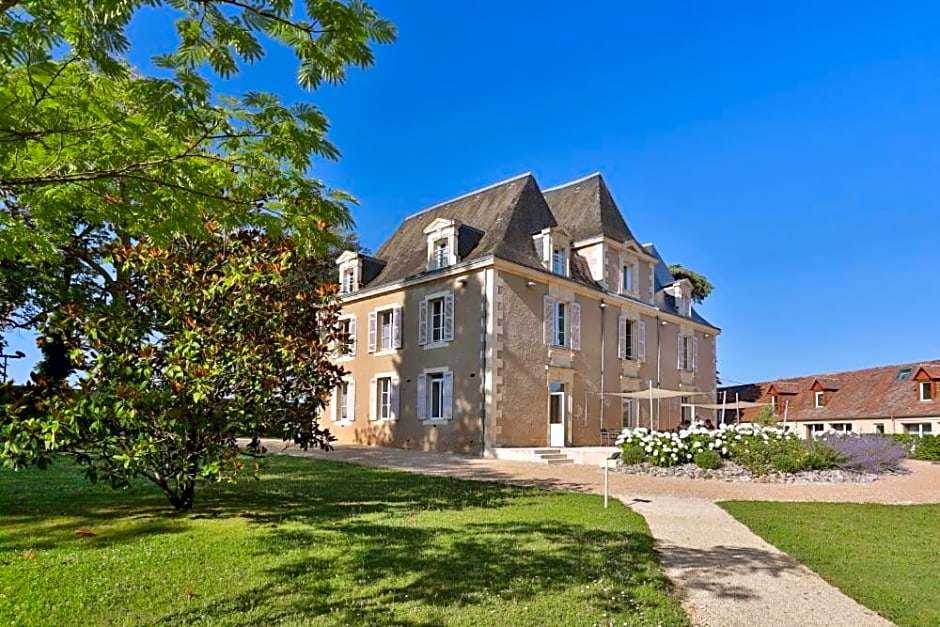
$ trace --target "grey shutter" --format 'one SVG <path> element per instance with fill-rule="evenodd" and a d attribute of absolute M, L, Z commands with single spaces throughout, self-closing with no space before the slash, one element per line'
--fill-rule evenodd
<path fill-rule="evenodd" d="M 545 237 L 542 235 L 537 235 L 533 237 L 533 241 L 536 253 L 539 260 L 542 265 L 544 265 L 545 258 L 545 254 L 544 243 Z"/>
<path fill-rule="evenodd" d="M 393 348 L 398 349 L 402 348 L 401 325 L 402 312 L 401 307 L 396 307 L 393 309 L 392 322 L 392 334 L 393 332 L 392 342 Z"/>
<path fill-rule="evenodd" d="M 646 325 L 644 321 L 641 320 L 636 323 L 635 333 L 636 337 L 636 359 L 641 362 L 646 362 Z"/>
<path fill-rule="evenodd" d="M 368 322 L 368 352 L 373 353 L 376 351 L 377 313 L 374 311 L 369 313 Z"/>
<path fill-rule="evenodd" d="M 453 292 L 448 292 L 444 298 L 444 341 L 452 341 L 454 336 L 454 296 Z"/>
<path fill-rule="evenodd" d="M 349 380 L 347 388 L 347 416 L 350 421 L 355 421 L 355 403 L 356 399 L 355 388 L 355 380 Z"/>
<path fill-rule="evenodd" d="M 418 341 L 419 345 L 426 345 L 428 341 L 428 303 L 427 299 L 423 299 L 419 305 L 419 311 L 418 322 L 419 326 Z"/>
<path fill-rule="evenodd" d="M 451 419 L 453 416 L 453 373 L 450 371 L 446 371 L 443 376 L 443 419 Z"/>
<path fill-rule="evenodd" d="M 699 351 L 698 337 L 693 337 L 692 342 L 692 359 L 691 368 L 693 371 L 697 371 L 698 365 L 698 349 Z"/>
<path fill-rule="evenodd" d="M 617 277 L 618 281 L 617 286 L 615 292 L 621 294 L 624 292 L 623 285 L 624 287 L 624 275 L 623 277 L 624 260 L 622 255 L 618 255 Z"/>
<path fill-rule="evenodd" d="M 677 370 L 682 370 L 683 364 L 684 342 L 684 338 L 681 334 L 677 336 L 678 340 L 677 366 Z"/>
<path fill-rule="evenodd" d="M 550 346 L 552 345 L 554 340 L 553 336 L 554 332 L 554 301 L 551 296 L 544 296 L 543 303 L 543 343 Z"/>
<path fill-rule="evenodd" d="M 655 301 L 655 267 L 653 264 L 649 264 L 649 293 L 650 291 L 649 299 L 651 303 Z"/>
<path fill-rule="evenodd" d="M 571 307 L 570 346 L 572 350 L 581 350 L 581 305 L 578 303 L 573 303 Z"/>
<path fill-rule="evenodd" d="M 371 378 L 369 387 L 370 395 L 369 420 L 374 421 L 378 419 L 377 406 L 378 397 L 377 384 L 377 378 Z"/>
<path fill-rule="evenodd" d="M 618 318 L 618 358 L 623 359 L 626 357 L 625 352 L 625 331 L 626 327 L 625 326 L 627 321 L 625 315 L 620 315 Z"/>
<path fill-rule="evenodd" d="M 400 379 L 392 376 L 390 384 L 390 407 L 389 414 L 391 420 L 397 420 L 399 413 L 399 403 L 400 396 L 399 392 L 400 384 Z"/>
<path fill-rule="evenodd" d="M 417 376 L 417 414 L 418 420 L 427 420 L 427 395 L 426 386 L 427 378 L 426 374 L 422 373 Z"/>
<path fill-rule="evenodd" d="M 354 316 L 349 319 L 349 341 L 347 350 L 347 354 L 351 356 L 355 356 L 357 347 L 357 318 Z"/>

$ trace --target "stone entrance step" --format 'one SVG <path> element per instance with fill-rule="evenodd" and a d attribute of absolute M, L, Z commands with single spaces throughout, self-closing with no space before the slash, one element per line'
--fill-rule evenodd
<path fill-rule="evenodd" d="M 570 464 L 574 461 L 558 449 L 538 449 L 534 451 L 534 453 L 540 462 L 552 465 L 565 464 Z"/>

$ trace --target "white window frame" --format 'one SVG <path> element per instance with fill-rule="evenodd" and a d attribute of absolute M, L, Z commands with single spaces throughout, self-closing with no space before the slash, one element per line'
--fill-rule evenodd
<path fill-rule="evenodd" d="M 903 424 L 904 433 L 920 436 L 933 434 L 933 426 L 931 422 L 927 421 L 923 422 L 901 423 Z"/>
<path fill-rule="evenodd" d="M 356 395 L 355 380 L 351 378 L 343 380 L 335 389 L 332 399 L 331 415 L 333 422 L 342 425 L 348 425 L 354 423 L 356 410 L 355 409 Z M 342 387 L 345 386 L 345 395 Z"/>
<path fill-rule="evenodd" d="M 808 435 L 812 437 L 821 434 L 825 432 L 825 425 L 822 423 L 811 423 L 806 425 L 808 431 Z"/>
<path fill-rule="evenodd" d="M 567 301 L 556 299 L 554 303 L 553 322 L 552 345 L 561 348 L 567 348 L 570 340 L 569 328 L 570 318 L 568 311 L 569 309 Z"/>
<path fill-rule="evenodd" d="M 338 345 L 334 352 L 337 360 L 347 360 L 356 356 L 357 352 L 357 320 L 355 314 L 342 315 L 338 317 L 338 324 L 346 327 L 349 341 L 346 346 Z"/>
<path fill-rule="evenodd" d="M 400 380 L 396 372 L 379 372 L 374 375 L 370 382 L 370 400 L 369 417 L 370 421 L 387 422 L 394 422 L 398 419 L 400 400 Z M 387 395 L 382 389 L 385 380 L 389 381 L 389 387 Z M 387 406 L 386 416 L 382 415 Z"/>
<path fill-rule="evenodd" d="M 368 322 L 368 351 L 374 355 L 379 355 L 392 353 L 402 348 L 402 315 L 403 311 L 401 305 L 391 304 L 378 307 L 369 313 Z M 381 320 L 384 314 L 390 315 L 389 347 L 383 340 Z"/>
<path fill-rule="evenodd" d="M 920 381 L 918 384 L 918 396 L 920 402 L 931 402 L 934 400 L 933 387 L 932 381 Z M 927 393 L 925 396 L 925 389 Z"/>
<path fill-rule="evenodd" d="M 631 259 L 627 259 L 621 261 L 621 278 L 620 293 L 630 294 L 634 295 L 638 294 L 639 272 L 639 264 Z"/>
<path fill-rule="evenodd" d="M 451 244 L 450 237 L 441 237 L 433 242 L 432 255 L 432 269 L 440 269 L 452 265 Z"/>
<path fill-rule="evenodd" d="M 552 273 L 562 276 L 569 277 L 569 260 L 570 254 L 566 247 L 553 245 L 550 261 Z"/>
<path fill-rule="evenodd" d="M 848 422 L 837 422 L 829 424 L 830 430 L 840 433 L 853 433 L 852 423 Z"/>
<path fill-rule="evenodd" d="M 685 372 L 695 372 L 697 368 L 697 351 L 698 353 L 697 338 L 692 334 L 680 334 L 678 342 L 678 370 Z"/>
<path fill-rule="evenodd" d="M 818 409 L 825 407 L 825 391 L 816 391 L 814 397 L 814 408 Z"/>
<path fill-rule="evenodd" d="M 453 372 L 447 367 L 433 367 L 424 369 L 418 376 L 417 395 L 418 400 L 417 409 L 417 415 L 422 424 L 440 424 L 452 420 L 454 416 L 454 381 Z M 431 411 L 433 404 L 432 396 L 434 388 L 433 380 L 440 377 L 441 411 L 441 416 L 432 416 Z"/>
<path fill-rule="evenodd" d="M 418 327 L 418 343 L 426 349 L 435 348 L 446 346 L 454 339 L 455 323 L 455 296 L 453 291 L 441 291 L 426 295 L 419 304 Z M 438 300 L 441 304 L 440 327 L 440 336 L 435 340 L 434 331 L 435 333 L 433 306 Z"/>
<path fill-rule="evenodd" d="M 771 395 L 770 398 L 770 403 L 772 410 L 772 412 L 775 416 L 778 412 L 778 399 L 777 395 Z"/>
<path fill-rule="evenodd" d="M 545 295 L 543 301 L 543 343 L 554 348 L 563 348 L 575 351 L 581 351 L 581 303 L 561 298 Z M 559 316 L 560 307 L 564 307 L 564 316 Z"/>
<path fill-rule="evenodd" d="M 348 294 L 356 291 L 356 270 L 354 266 L 346 266 L 341 269 L 341 293 Z"/>
<path fill-rule="evenodd" d="M 633 400 L 635 399 L 622 397 L 622 401 L 621 424 L 622 428 L 634 428 L 637 426 L 636 405 Z"/>

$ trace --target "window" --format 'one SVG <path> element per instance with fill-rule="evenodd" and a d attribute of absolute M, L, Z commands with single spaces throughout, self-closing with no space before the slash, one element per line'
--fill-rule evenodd
<path fill-rule="evenodd" d="M 691 299 L 686 297 L 676 296 L 676 305 L 679 315 L 686 317 L 691 317 Z"/>
<path fill-rule="evenodd" d="M 442 268 L 450 265 L 450 260 L 449 243 L 447 238 L 437 240 L 434 244 L 433 253 L 433 268 Z"/>
<path fill-rule="evenodd" d="M 691 404 L 691 399 L 687 396 L 680 397 L 681 417 L 681 422 L 691 424 L 694 420 L 694 408 Z"/>
<path fill-rule="evenodd" d="M 821 408 L 825 407 L 825 393 L 822 391 L 815 392 L 815 397 L 814 404 L 815 408 Z"/>
<path fill-rule="evenodd" d="M 356 352 L 356 325 L 354 317 L 340 319 L 338 322 L 338 346 L 335 352 L 341 356 L 355 356 Z"/>
<path fill-rule="evenodd" d="M 444 367 L 426 370 L 418 375 L 417 393 L 418 397 L 418 418 L 422 421 L 439 421 L 450 420 L 453 415 L 453 373 Z"/>
<path fill-rule="evenodd" d="M 341 284 L 341 292 L 348 294 L 356 290 L 355 279 L 355 268 L 345 268 L 342 273 Z"/>
<path fill-rule="evenodd" d="M 428 375 L 429 393 L 429 404 L 428 402 L 429 411 L 428 418 L 432 420 L 441 420 L 445 417 L 443 416 L 444 396 L 444 377 L 443 373 L 433 373 Z"/>
<path fill-rule="evenodd" d="M 347 382 L 343 382 L 338 387 L 339 404 L 338 419 L 341 421 L 345 421 L 349 420 L 350 413 L 349 412 L 349 386 Z"/>
<path fill-rule="evenodd" d="M 932 434 L 932 423 L 913 423 L 911 424 L 905 424 L 904 429 L 905 433 L 920 436 Z"/>
<path fill-rule="evenodd" d="M 421 301 L 419 308 L 418 325 L 419 345 L 437 345 L 451 341 L 453 337 L 454 296 L 452 292 L 445 292 L 430 295 Z"/>
<path fill-rule="evenodd" d="M 401 348 L 401 307 L 396 306 L 369 312 L 368 345 L 369 352 L 396 350 Z"/>
<path fill-rule="evenodd" d="M 631 263 L 625 263 L 622 268 L 622 291 L 627 292 L 635 292 L 636 288 L 636 278 L 635 274 L 637 266 Z"/>
<path fill-rule="evenodd" d="M 544 296 L 543 340 L 544 344 L 576 350 L 580 350 L 580 304 L 572 303 L 549 296 Z"/>
<path fill-rule="evenodd" d="M 377 410 L 378 418 L 386 420 L 391 418 L 391 399 L 392 385 L 391 378 L 387 377 L 377 378 L 378 403 Z"/>
<path fill-rule="evenodd" d="M 629 398 L 622 398 L 622 428 L 633 428 L 637 426 L 635 420 L 634 407 L 635 409 L 634 400 Z"/>
<path fill-rule="evenodd" d="M 693 336 L 679 335 L 679 353 L 678 366 L 681 371 L 693 371 L 696 369 L 697 355 L 697 339 Z"/>
<path fill-rule="evenodd" d="M 433 343 L 444 341 L 444 321 L 445 317 L 444 308 L 444 298 L 436 298 L 429 301 L 430 319 L 430 338 Z"/>
<path fill-rule="evenodd" d="M 567 257 L 566 250 L 562 248 L 554 248 L 552 256 L 552 272 L 560 275 L 567 276 Z"/>
<path fill-rule="evenodd" d="M 634 360 L 640 362 L 645 361 L 645 347 L 646 339 L 645 322 L 637 320 L 632 320 L 622 315 L 619 319 L 619 336 L 618 355 L 621 359 Z"/>
<path fill-rule="evenodd" d="M 807 424 L 807 431 L 809 436 L 813 436 L 822 434 L 825 430 L 824 424 L 820 423 L 816 423 L 812 424 Z"/>
<path fill-rule="evenodd" d="M 770 401 L 773 414 L 777 414 L 778 412 L 778 399 L 777 395 L 773 395 L 770 397 Z"/>
<path fill-rule="evenodd" d="M 830 427 L 834 432 L 848 433 L 852 432 L 852 427 L 851 423 L 831 423 Z"/>
<path fill-rule="evenodd" d="M 885 432 L 885 428 L 883 423 L 875 423 L 874 426 L 874 433 L 879 434 L 884 434 Z"/>
<path fill-rule="evenodd" d="M 566 324 L 567 322 L 567 303 L 560 301 L 555 301 L 553 345 L 561 347 L 566 346 L 567 332 Z"/>
<path fill-rule="evenodd" d="M 920 401 L 933 401 L 933 396 L 932 383 L 929 381 L 924 381 L 919 383 L 919 397 Z"/>
<path fill-rule="evenodd" d="M 898 371 L 896 378 L 896 380 L 901 381 L 905 380 L 909 378 L 912 371 L 912 368 L 905 368 Z"/>

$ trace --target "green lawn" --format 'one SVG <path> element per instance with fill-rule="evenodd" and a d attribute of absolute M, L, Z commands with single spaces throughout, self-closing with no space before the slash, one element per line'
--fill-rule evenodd
<path fill-rule="evenodd" d="M 727 511 L 767 541 L 794 557 L 857 601 L 902 626 L 940 626 L 940 505 L 896 506 L 860 504 L 728 502 L 721 504 Z"/>
<path fill-rule="evenodd" d="M 685 625 L 687 620 L 660 572 L 644 520 L 617 502 L 604 511 L 600 497 L 430 477 L 304 459 L 273 458 L 259 481 L 245 479 L 237 485 L 202 486 L 192 514 L 172 515 L 163 496 L 143 484 L 123 493 L 85 483 L 67 461 L 48 471 L 0 472 L 0 624 L 41 625 L 197 624 L 448 625 Z M 76 535 L 78 528 L 93 532 L 93 538 Z"/>

